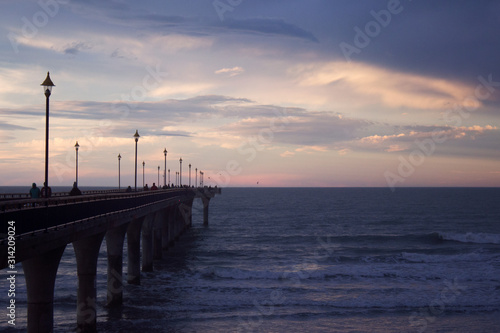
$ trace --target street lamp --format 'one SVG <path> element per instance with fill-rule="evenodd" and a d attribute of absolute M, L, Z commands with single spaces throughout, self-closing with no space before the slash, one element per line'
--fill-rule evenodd
<path fill-rule="evenodd" d="M 45 189 L 45 196 L 48 197 L 49 195 L 48 171 L 49 155 L 49 98 L 51 94 L 52 88 L 55 86 L 51 80 L 49 72 L 47 72 L 47 76 L 45 80 L 42 84 L 46 98 L 46 132 L 45 163 L 45 181 L 44 185 Z"/>
<path fill-rule="evenodd" d="M 182 186 L 182 158 L 180 158 L 179 163 L 180 161 L 180 165 L 179 180 L 179 184 L 181 188 Z"/>
<path fill-rule="evenodd" d="M 121 156 L 119 153 L 118 158 L 118 168 L 119 180 L 118 178 L 119 182 L 119 190 L 121 189 L 120 178 L 120 166 Z"/>
<path fill-rule="evenodd" d="M 158 183 L 157 181 L 158 186 L 160 186 L 159 179 L 160 166 L 158 166 Z"/>
<path fill-rule="evenodd" d="M 76 143 L 74 147 L 75 147 L 76 153 L 76 179 L 75 184 L 76 182 L 76 187 L 78 187 L 78 151 L 80 146 L 79 145 L 77 140 Z"/>
<path fill-rule="evenodd" d="M 197 170 L 199 169 L 195 168 L 195 187 L 198 187 L 197 181 L 198 173 L 197 175 L 198 171 Z"/>
<path fill-rule="evenodd" d="M 167 153 L 168 153 L 166 149 L 166 147 L 163 152 L 164 154 L 164 186 L 166 186 L 167 179 L 166 176 L 166 165 Z"/>
<path fill-rule="evenodd" d="M 142 162 L 143 168 L 143 187 L 144 189 L 145 181 L 145 169 L 144 171 L 145 167 L 145 163 L 144 161 Z"/>
<path fill-rule="evenodd" d="M 134 137 L 135 141 L 135 191 L 137 191 L 137 143 L 139 139 L 140 135 L 139 136 L 138 131 L 136 128 L 136 132 L 133 137 Z"/>
<path fill-rule="evenodd" d="M 170 187 L 170 169 L 168 169 L 168 183 Z"/>
<path fill-rule="evenodd" d="M 191 164 L 189 164 L 189 187 L 191 187 Z"/>

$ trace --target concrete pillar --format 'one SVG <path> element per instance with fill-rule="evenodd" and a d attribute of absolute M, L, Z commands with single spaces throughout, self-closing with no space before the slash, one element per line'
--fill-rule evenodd
<path fill-rule="evenodd" d="M 175 207 L 175 240 L 178 241 L 181 234 L 183 230 L 182 226 L 183 222 L 182 221 L 182 217 L 180 213 L 180 208 L 178 203 Z"/>
<path fill-rule="evenodd" d="M 162 230 L 164 222 L 165 217 L 164 216 L 163 211 L 158 211 L 155 216 L 153 224 L 153 259 L 157 260 L 162 259 Z"/>
<path fill-rule="evenodd" d="M 209 207 L 210 197 L 202 196 L 201 199 L 202 199 L 203 207 L 203 224 L 204 226 L 208 226 L 208 217 Z"/>
<path fill-rule="evenodd" d="M 163 217 L 161 233 L 162 243 L 162 248 L 163 250 L 167 250 L 170 245 L 169 231 L 170 227 L 170 210 L 171 209 L 167 208 L 163 210 Z"/>
<path fill-rule="evenodd" d="M 141 248 L 140 246 L 142 225 L 144 220 L 144 217 L 138 219 L 134 219 L 129 225 L 127 229 L 127 239 L 128 259 L 127 278 L 127 282 L 130 284 L 140 285 L 140 268 Z"/>
<path fill-rule="evenodd" d="M 155 212 L 146 216 L 142 226 L 142 272 L 149 272 L 153 271 L 153 225 L 155 216 Z"/>
<path fill-rule="evenodd" d="M 77 332 L 97 332 L 96 321 L 97 316 L 96 307 L 96 298 L 97 294 L 96 287 L 96 274 L 98 257 L 105 232 L 97 235 L 73 242 L 77 265 L 78 282 L 77 299 Z"/>
<path fill-rule="evenodd" d="M 177 232 L 178 232 L 177 213 L 177 205 L 175 205 L 170 207 L 169 218 L 169 231 L 170 245 L 172 246 L 174 245 L 178 235 Z"/>
<path fill-rule="evenodd" d="M 192 221 L 192 207 L 193 201 L 192 199 L 187 201 L 179 203 L 179 211 L 182 222 L 183 229 L 186 229 L 191 227 Z"/>
<path fill-rule="evenodd" d="M 123 302 L 123 284 L 122 280 L 123 258 L 123 248 L 124 240 L 128 225 L 124 224 L 115 228 L 108 230 L 106 234 L 106 240 L 108 259 L 107 284 L 108 288 L 107 297 L 107 304 L 109 307 L 120 306 Z"/>
<path fill-rule="evenodd" d="M 22 262 L 26 282 L 28 307 L 27 324 L 27 332 L 32 333 L 36 332 L 38 333 L 53 332 L 53 313 L 54 289 L 58 266 L 66 245 L 29 259 Z"/>

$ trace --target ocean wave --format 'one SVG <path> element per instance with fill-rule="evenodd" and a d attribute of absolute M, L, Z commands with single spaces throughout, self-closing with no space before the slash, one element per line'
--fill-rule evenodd
<path fill-rule="evenodd" d="M 335 280 L 343 281 L 362 280 L 396 279 L 409 280 L 433 279 L 437 278 L 435 272 L 429 272 L 424 276 L 417 274 L 413 271 L 406 272 L 396 267 L 387 267 L 376 269 L 369 265 L 345 266 L 342 265 L 319 269 L 287 270 L 282 271 L 256 270 L 252 270 L 233 268 L 213 267 L 204 269 L 196 274 L 197 278 L 201 278 L 209 280 L 215 279 L 238 280 L 271 280 L 275 281 L 279 280 L 288 281 L 295 283 L 299 281 L 314 280 L 318 281 Z M 422 262 L 421 259 L 415 259 L 416 262 Z"/>
<path fill-rule="evenodd" d="M 490 257 L 480 253 L 455 254 L 455 255 L 429 254 L 402 252 L 401 258 L 406 261 L 416 263 L 439 263 L 454 262 L 452 263 L 461 262 L 482 262 L 487 261 Z"/>
<path fill-rule="evenodd" d="M 500 244 L 500 234 L 480 233 L 476 233 L 468 232 L 464 234 L 458 233 L 439 233 L 440 238 L 444 240 L 455 241 L 465 243 L 488 244 Z"/>

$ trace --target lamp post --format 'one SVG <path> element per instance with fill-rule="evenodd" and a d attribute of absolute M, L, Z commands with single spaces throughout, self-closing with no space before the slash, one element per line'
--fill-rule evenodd
<path fill-rule="evenodd" d="M 189 187 L 191 187 L 191 164 L 189 164 Z"/>
<path fill-rule="evenodd" d="M 158 182 L 157 183 L 159 187 L 160 185 L 159 180 L 160 166 L 158 166 Z"/>
<path fill-rule="evenodd" d="M 145 185 L 145 163 L 144 161 L 142 162 L 143 168 L 143 189 Z"/>
<path fill-rule="evenodd" d="M 179 184 L 181 188 L 182 186 L 182 158 L 180 158 L 179 163 L 180 161 L 180 165 L 179 180 Z"/>
<path fill-rule="evenodd" d="M 168 153 L 166 149 L 166 147 L 163 152 L 164 154 L 164 186 L 166 186 L 167 179 L 166 176 L 166 165 L 167 153 Z"/>
<path fill-rule="evenodd" d="M 75 179 L 76 187 L 78 187 L 78 151 L 80 146 L 79 145 L 77 140 L 76 143 L 74 147 L 75 147 L 76 155 L 76 177 Z"/>
<path fill-rule="evenodd" d="M 170 169 L 168 169 L 168 183 L 170 187 Z"/>
<path fill-rule="evenodd" d="M 49 194 L 48 187 L 49 189 L 48 176 L 49 151 L 49 98 L 51 94 L 52 87 L 56 86 L 51 81 L 49 72 L 47 72 L 47 76 L 45 80 L 42 84 L 46 98 L 46 136 L 45 159 L 45 195 L 47 198 Z"/>
<path fill-rule="evenodd" d="M 197 170 L 199 169 L 195 168 L 195 187 L 198 187 L 197 178 L 198 177 L 197 173 L 198 171 Z"/>
<path fill-rule="evenodd" d="M 136 128 L 136 132 L 133 137 L 134 137 L 135 141 L 135 191 L 137 191 L 137 145 L 140 135 L 139 136 L 138 131 Z"/>
<path fill-rule="evenodd" d="M 119 190 L 121 189 L 120 176 L 120 166 L 121 156 L 119 153 L 118 158 L 118 174 L 119 178 L 118 176 L 119 186 Z"/>

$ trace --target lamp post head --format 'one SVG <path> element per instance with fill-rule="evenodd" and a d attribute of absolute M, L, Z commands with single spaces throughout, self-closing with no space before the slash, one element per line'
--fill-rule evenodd
<path fill-rule="evenodd" d="M 143 164 L 143 168 L 145 166 L 145 162 L 143 160 L 142 166 Z"/>
<path fill-rule="evenodd" d="M 76 143 L 74 147 L 75 147 L 76 151 L 78 151 L 79 147 L 80 147 L 78 143 L 78 141 L 76 141 Z"/>
<path fill-rule="evenodd" d="M 182 158 L 181 157 L 179 161 L 180 161 L 181 164 L 182 162 Z"/>
<path fill-rule="evenodd" d="M 55 86 L 53 82 L 51 81 L 49 72 L 47 72 L 47 76 L 45 80 L 41 85 L 42 87 L 43 85 L 44 92 L 47 98 L 48 97 L 51 95 L 52 86 L 53 87 Z"/>
<path fill-rule="evenodd" d="M 121 160 L 121 155 L 119 153 L 118 157 L 118 160 Z"/>
<path fill-rule="evenodd" d="M 135 138 L 135 142 L 138 142 L 138 140 L 140 136 L 137 129 L 136 128 L 136 132 L 133 137 Z"/>
<path fill-rule="evenodd" d="M 166 157 L 168 150 L 167 152 L 166 147 L 163 152 Z"/>

